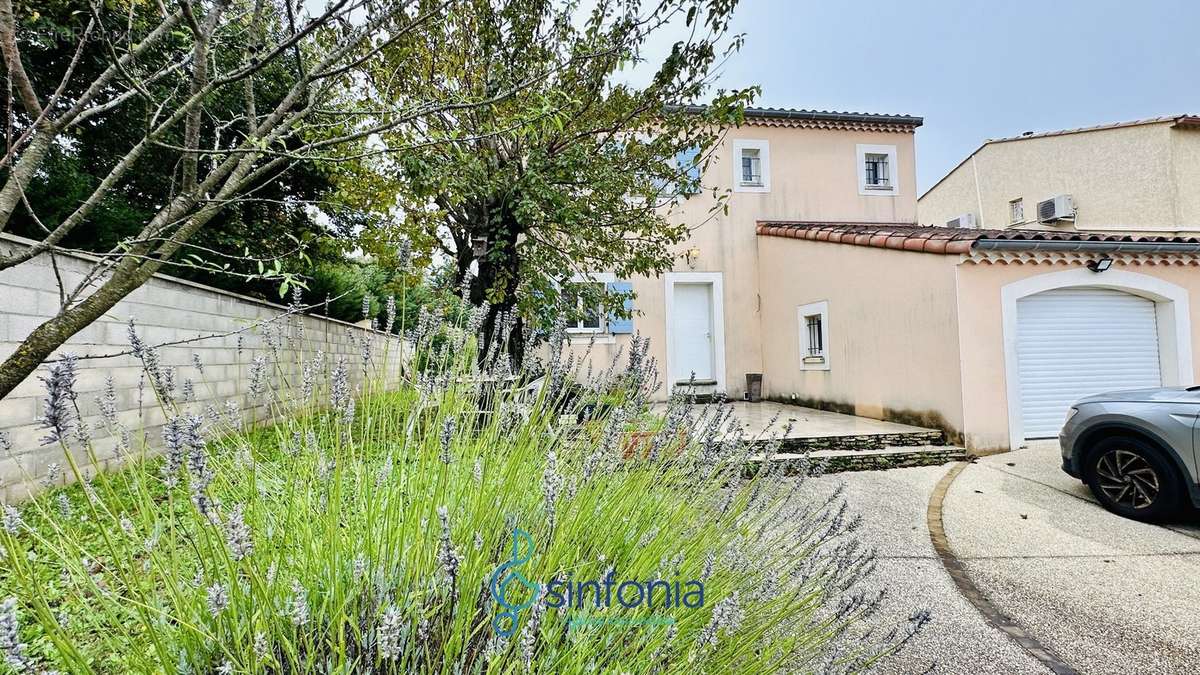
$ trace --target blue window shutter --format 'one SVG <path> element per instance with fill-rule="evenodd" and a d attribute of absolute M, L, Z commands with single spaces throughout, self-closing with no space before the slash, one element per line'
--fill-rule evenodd
<path fill-rule="evenodd" d="M 685 180 L 686 184 L 680 187 L 680 194 L 695 194 L 700 192 L 701 167 L 698 163 L 700 148 L 693 146 L 677 153 L 675 159 L 680 171 L 686 176 Z"/>
<path fill-rule="evenodd" d="M 606 292 L 615 294 L 618 293 L 625 295 L 624 304 L 624 311 L 631 313 L 633 309 L 632 284 L 627 281 L 606 282 Z M 632 313 L 629 318 L 620 318 L 610 315 L 608 318 L 608 328 L 610 333 L 615 334 L 633 334 L 633 326 Z"/>

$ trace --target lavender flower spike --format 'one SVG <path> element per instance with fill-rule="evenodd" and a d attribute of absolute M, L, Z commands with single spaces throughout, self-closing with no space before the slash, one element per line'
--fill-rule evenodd
<path fill-rule="evenodd" d="M 20 642 L 19 629 L 15 598 L 9 597 L 0 604 L 0 652 L 4 655 L 6 663 L 17 673 L 32 672 L 33 663 L 25 655 L 26 644 Z"/>
<path fill-rule="evenodd" d="M 393 331 L 396 315 L 396 300 L 394 296 L 388 296 L 385 307 L 385 315 L 386 319 L 384 331 L 390 335 Z"/>
<path fill-rule="evenodd" d="M 267 364 L 266 357 L 261 355 L 253 358 L 250 369 L 250 374 L 249 393 L 252 399 L 256 401 L 263 395 L 266 389 L 266 384 Z"/>
<path fill-rule="evenodd" d="M 330 392 L 331 404 L 334 409 L 344 413 L 346 405 L 350 399 L 350 390 L 348 378 L 348 372 L 344 356 L 339 358 L 332 372 Z"/>
<path fill-rule="evenodd" d="M 452 541 L 447 506 L 438 506 L 437 513 L 441 526 L 441 533 L 439 543 L 439 554 L 438 559 L 449 586 L 453 587 L 457 579 L 459 567 L 462 560 L 461 556 L 455 549 Z"/>
<path fill-rule="evenodd" d="M 456 423 L 454 418 L 449 417 L 444 420 L 442 431 L 439 437 L 441 450 L 440 453 L 440 460 L 445 464 L 451 463 L 452 457 L 450 450 L 454 435 Z"/>
<path fill-rule="evenodd" d="M 227 589 L 219 583 L 215 583 L 206 589 L 206 601 L 210 614 L 215 618 L 221 614 L 229 605 L 229 599 Z"/>
<path fill-rule="evenodd" d="M 403 617 L 398 609 L 394 607 L 389 607 L 380 620 L 377 630 L 377 642 L 380 656 L 385 659 L 396 659 L 402 655 L 404 644 Z"/>
<path fill-rule="evenodd" d="M 44 383 L 46 391 L 44 403 L 45 412 L 40 420 L 41 427 L 49 431 L 42 441 L 42 445 L 49 445 L 62 441 L 73 428 L 74 416 L 73 405 L 77 396 L 74 389 L 76 377 L 76 357 L 72 354 L 64 354 L 62 361 L 51 366 L 48 376 L 38 378 Z"/>
<path fill-rule="evenodd" d="M 165 423 L 162 430 L 162 434 L 166 451 L 163 456 L 165 460 L 162 469 L 162 474 L 168 487 L 172 487 L 178 482 L 178 473 L 183 464 L 186 440 L 185 435 L 184 421 L 182 417 L 174 417 Z"/>
<path fill-rule="evenodd" d="M 6 532 L 11 535 L 17 534 L 24 525 L 23 520 L 18 509 L 10 504 L 3 504 L 3 527 Z"/>
<path fill-rule="evenodd" d="M 727 634 L 735 632 L 739 628 L 744 617 L 740 604 L 737 591 L 718 602 L 714 608 L 712 616 L 709 622 L 701 632 L 697 640 L 701 647 L 710 647 L 715 646 L 721 633 Z"/>
<path fill-rule="evenodd" d="M 250 530 L 244 520 L 243 506 L 239 504 L 234 507 L 228 518 L 226 525 L 226 538 L 233 560 L 240 561 L 252 553 L 254 548 Z"/>
<path fill-rule="evenodd" d="M 102 394 L 97 400 L 98 406 L 105 421 L 110 425 L 117 424 L 118 405 L 114 379 L 111 374 L 106 376 L 105 381 L 105 386 Z"/>
<path fill-rule="evenodd" d="M 310 611 L 305 589 L 299 580 L 294 580 L 292 586 L 292 596 L 290 600 L 290 617 L 293 625 L 298 627 L 303 626 L 308 623 L 310 616 Z"/>

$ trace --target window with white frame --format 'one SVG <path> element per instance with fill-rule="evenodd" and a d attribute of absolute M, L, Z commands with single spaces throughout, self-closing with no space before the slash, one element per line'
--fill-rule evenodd
<path fill-rule="evenodd" d="M 573 333 L 599 333 L 604 331 L 604 314 L 600 300 L 605 291 L 605 285 L 603 281 L 580 280 L 569 282 L 563 288 L 567 306 L 575 308 L 566 330 Z"/>
<path fill-rule="evenodd" d="M 898 193 L 898 167 L 896 154 L 896 146 L 886 145 L 869 145 L 859 144 L 857 148 L 857 169 L 860 194 L 867 195 L 894 195 Z"/>
<path fill-rule="evenodd" d="M 797 308 L 799 335 L 800 365 L 801 370 L 829 370 L 829 341 L 828 302 L 822 301 L 801 306 Z"/>
<path fill-rule="evenodd" d="M 733 159 L 734 169 L 733 183 L 735 192 L 770 192 L 770 168 L 769 147 L 766 140 L 737 139 L 733 143 L 734 155 Z"/>
<path fill-rule="evenodd" d="M 891 189 L 889 166 L 889 158 L 887 154 L 877 153 L 867 153 L 865 156 L 866 188 L 871 189 Z"/>
<path fill-rule="evenodd" d="M 762 182 L 761 159 L 758 149 L 744 149 L 741 155 L 741 174 L 740 181 L 743 186 L 761 186 Z"/>
<path fill-rule="evenodd" d="M 1023 202 L 1023 198 L 1019 198 L 1009 201 L 1009 211 L 1010 215 L 1009 222 L 1011 224 L 1020 224 L 1024 222 Z"/>
<path fill-rule="evenodd" d="M 821 314 L 813 314 L 805 316 L 805 326 L 807 334 L 807 342 L 806 357 L 810 357 L 823 358 L 824 352 L 823 337 L 822 333 L 823 329 L 823 323 Z"/>

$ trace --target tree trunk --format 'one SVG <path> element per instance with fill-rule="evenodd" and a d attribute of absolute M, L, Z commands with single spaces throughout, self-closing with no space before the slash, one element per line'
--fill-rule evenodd
<path fill-rule="evenodd" d="M 0 366 L 0 401 L 38 368 L 40 364 L 71 337 L 100 317 L 142 282 L 134 280 L 141 276 L 140 271 L 128 273 L 124 279 L 113 278 L 82 302 L 39 325 Z"/>
<path fill-rule="evenodd" d="M 157 251 L 151 251 L 152 243 L 144 243 L 131 249 L 132 254 L 154 256 L 144 261 L 132 256 L 122 258 L 114 267 L 108 279 L 93 293 L 74 306 L 66 309 L 37 327 L 0 366 L 0 401 L 4 398 L 35 370 L 49 356 L 75 334 L 102 316 L 130 293 L 149 280 L 178 249 L 222 208 L 221 201 L 237 182 L 244 178 L 251 159 L 246 159 L 244 165 L 233 171 L 230 180 L 212 202 L 199 210 L 167 241 L 158 246 Z M 168 222 L 195 206 L 195 200 L 189 195 L 180 195 L 175 203 L 161 210 L 143 231 L 142 237 L 157 232 L 164 222 Z"/>
<path fill-rule="evenodd" d="M 478 358 L 481 365 L 491 350 L 495 340 L 508 340 L 508 353 L 510 357 L 516 354 L 523 354 L 523 332 L 514 330 L 511 335 L 496 335 L 497 321 L 501 314 L 514 312 L 517 304 L 517 292 L 520 281 L 520 260 L 517 247 L 521 227 L 508 201 L 501 199 L 489 209 L 488 220 L 482 235 L 487 237 L 488 251 L 477 259 L 478 271 L 470 290 L 470 302 L 478 308 L 489 298 L 499 295 L 501 301 L 491 304 L 482 326 L 483 335 Z M 517 367 L 521 361 L 517 360 L 513 365 Z"/>
<path fill-rule="evenodd" d="M 36 131 L 11 170 L 0 192 L 0 233 L 5 230 L 15 209 L 21 201 L 21 196 L 34 176 L 41 167 L 42 162 L 54 139 L 55 135 L 51 129 L 41 128 Z"/>

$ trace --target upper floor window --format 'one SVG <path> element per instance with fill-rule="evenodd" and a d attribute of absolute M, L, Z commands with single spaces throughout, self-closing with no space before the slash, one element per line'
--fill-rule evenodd
<path fill-rule="evenodd" d="M 745 186 L 761 186 L 762 182 L 761 162 L 761 158 L 757 149 L 746 149 L 742 151 L 741 160 L 741 184 Z"/>
<path fill-rule="evenodd" d="M 1020 224 L 1024 222 L 1023 202 L 1023 198 L 1019 198 L 1009 201 L 1009 224 Z"/>
<path fill-rule="evenodd" d="M 734 161 L 734 190 L 738 192 L 770 192 L 770 166 L 769 147 L 767 141 L 763 140 L 738 139 L 733 141 Z"/>
<path fill-rule="evenodd" d="M 867 189 L 890 189 L 891 185 L 889 175 L 889 158 L 887 154 L 873 153 L 866 153 L 865 158 L 866 184 Z"/>
<path fill-rule="evenodd" d="M 884 145 L 871 145 L 859 144 L 857 148 L 857 165 L 859 188 L 860 195 L 894 195 L 898 193 L 898 168 L 896 156 L 896 146 Z"/>

